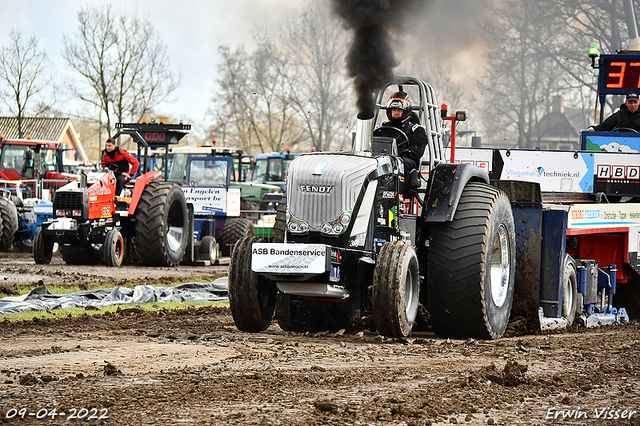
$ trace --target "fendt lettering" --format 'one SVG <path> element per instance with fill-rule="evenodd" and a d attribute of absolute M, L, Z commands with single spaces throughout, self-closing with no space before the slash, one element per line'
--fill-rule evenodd
<path fill-rule="evenodd" d="M 299 188 L 301 192 L 316 193 L 330 194 L 332 191 L 334 187 L 329 185 L 300 185 L 300 187 Z"/>

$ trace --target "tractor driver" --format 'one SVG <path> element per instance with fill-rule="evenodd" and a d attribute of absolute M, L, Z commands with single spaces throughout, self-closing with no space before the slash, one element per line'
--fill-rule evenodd
<path fill-rule="evenodd" d="M 631 92 L 626 95 L 625 103 L 621 105 L 618 111 L 614 113 L 599 125 L 589 126 L 588 131 L 613 131 L 617 130 L 619 131 L 640 132 L 640 124 L 639 97 L 637 93 Z"/>
<path fill-rule="evenodd" d="M 207 162 L 205 166 L 203 178 L 198 182 L 200 186 L 216 186 L 224 184 L 224 173 L 221 168 L 219 164 L 214 161 L 212 162 Z"/>
<path fill-rule="evenodd" d="M 419 166 L 427 144 L 427 137 L 425 129 L 418 123 L 418 119 L 412 112 L 411 98 L 404 92 L 395 92 L 389 98 L 386 104 L 386 113 L 389 121 L 385 122 L 373 132 L 375 136 L 389 136 L 394 137 L 399 141 L 398 154 L 403 158 L 404 162 L 405 175 L 409 176 L 410 172 L 415 169 L 419 171 Z M 390 131 L 384 127 L 392 127 L 401 131 L 406 135 L 408 140 L 403 141 L 404 137 L 398 139 L 399 132 Z"/>
<path fill-rule="evenodd" d="M 138 169 L 140 163 L 134 156 L 125 150 L 118 147 L 114 139 L 110 138 L 105 141 L 105 149 L 102 156 L 102 167 L 113 169 L 116 179 L 116 196 L 120 196 L 121 192 L 124 187 L 125 183 L 129 181 L 132 175 L 134 175 Z M 131 169 L 128 168 L 131 164 Z"/>

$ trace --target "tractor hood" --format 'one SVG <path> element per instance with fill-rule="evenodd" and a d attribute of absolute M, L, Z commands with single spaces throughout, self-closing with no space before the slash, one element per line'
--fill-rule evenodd
<path fill-rule="evenodd" d="M 311 232 L 320 230 L 320 226 L 324 221 L 337 219 L 345 211 L 352 212 L 366 176 L 377 168 L 378 162 L 375 158 L 346 154 L 311 154 L 296 158 L 290 165 L 287 183 L 287 205 L 289 214 L 308 223 Z"/>

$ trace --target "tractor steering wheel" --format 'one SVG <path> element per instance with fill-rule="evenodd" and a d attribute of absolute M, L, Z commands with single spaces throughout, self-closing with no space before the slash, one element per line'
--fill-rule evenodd
<path fill-rule="evenodd" d="M 106 162 L 105 162 L 103 168 L 115 172 L 118 170 L 118 165 L 114 163 Z"/>
<path fill-rule="evenodd" d="M 613 129 L 612 132 L 625 132 L 636 133 L 640 133 L 638 130 L 632 128 L 626 127 L 617 127 Z"/>
<path fill-rule="evenodd" d="M 409 144 L 409 139 L 406 133 L 394 126 L 382 124 L 376 131 L 381 131 L 381 133 L 395 133 L 395 135 L 391 135 L 396 141 L 397 148 L 399 155 L 403 151 L 407 149 Z M 387 132 L 388 129 L 392 132 Z"/>

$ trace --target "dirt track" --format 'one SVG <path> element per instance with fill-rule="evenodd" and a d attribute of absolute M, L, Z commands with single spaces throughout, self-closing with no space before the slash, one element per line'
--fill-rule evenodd
<path fill-rule="evenodd" d="M 149 424 L 258 424 L 262 425 L 293 424 L 421 425 L 428 424 L 542 424 L 553 423 L 573 424 L 640 424 L 640 328 L 637 323 L 625 326 L 506 338 L 491 342 L 441 340 L 428 333 L 418 333 L 406 341 L 389 341 L 373 333 L 304 335 L 284 332 L 274 323 L 265 333 L 250 334 L 237 331 L 228 309 L 204 308 L 148 313 L 139 309 L 123 309 L 114 314 L 43 320 L 0 324 L 0 414 L 5 422 L 8 413 L 17 424 L 70 423 L 73 413 L 86 415 L 81 422 L 120 425 Z M 165 282 L 205 275 L 201 268 L 168 269 L 83 267 L 80 275 L 60 263 L 44 267 L 24 263 L 16 267 L 9 262 L 17 256 L 2 257 L 2 274 L 10 284 L 17 274 L 48 283 L 132 279 L 134 275 Z M 630 420 L 603 420 L 608 414 L 629 417 L 629 411 L 635 411 Z M 56 410 L 57 418 L 35 419 L 37 415 Z M 205 272 L 217 277 L 225 268 L 216 266 Z M 16 421 L 19 409 L 25 408 L 25 420 Z M 562 421 L 562 410 L 573 410 L 571 417 Z M 109 418 L 87 420 L 90 415 Z M 7 268 L 23 268 L 20 273 Z"/>

